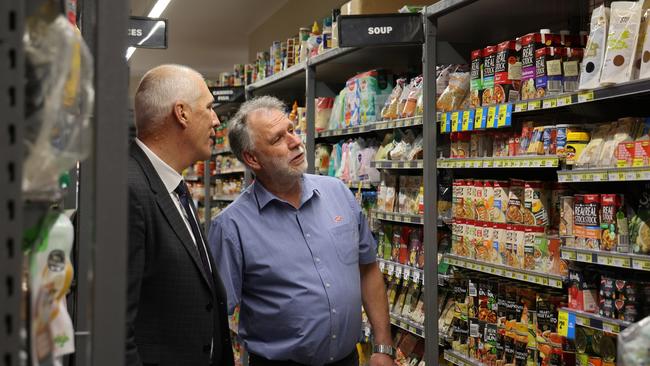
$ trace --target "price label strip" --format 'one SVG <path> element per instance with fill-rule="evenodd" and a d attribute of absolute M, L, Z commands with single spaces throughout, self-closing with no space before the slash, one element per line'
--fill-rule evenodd
<path fill-rule="evenodd" d="M 557 100 L 556 98 L 552 98 L 550 99 L 544 99 L 543 102 L 542 108 L 545 109 L 553 108 L 557 107 Z"/>
<path fill-rule="evenodd" d="M 583 103 L 581 102 L 586 102 L 594 100 L 594 93 L 593 91 L 589 91 L 587 92 L 579 93 L 578 96 L 578 102 Z"/>
<path fill-rule="evenodd" d="M 567 96 L 557 98 L 557 106 L 560 107 L 570 105 L 572 104 L 572 99 L 571 95 L 567 95 Z"/>
<path fill-rule="evenodd" d="M 440 129 L 441 127 L 441 134 L 451 132 L 449 117 L 449 114 L 447 113 L 442 113 L 441 118 Z"/>
<path fill-rule="evenodd" d="M 603 327 L 602 325 L 603 331 L 611 333 L 619 333 L 621 330 L 619 325 L 614 323 L 604 322 L 603 323 Z"/>
<path fill-rule="evenodd" d="M 516 103 L 514 108 L 514 112 L 524 112 L 528 110 L 528 104 L 527 102 L 524 102 L 520 103 Z"/>
<path fill-rule="evenodd" d="M 536 101 L 532 101 L 528 102 L 528 110 L 539 110 L 541 106 L 541 101 L 539 100 L 534 100 Z"/>
<path fill-rule="evenodd" d="M 576 321 L 575 314 L 569 313 L 566 311 L 560 310 L 558 314 L 558 331 L 559 335 L 566 337 L 569 339 L 575 339 L 575 323 Z"/>
<path fill-rule="evenodd" d="M 641 259 L 633 258 L 632 260 L 633 268 L 639 270 L 641 270 L 650 271 L 650 259 L 646 260 L 647 259 Z"/>
<path fill-rule="evenodd" d="M 480 107 L 482 108 L 477 108 L 475 111 L 474 123 L 475 129 L 484 129 L 486 128 L 487 108 L 488 107 Z"/>
<path fill-rule="evenodd" d="M 474 129 L 474 122 L 475 110 L 471 109 L 473 110 L 469 110 L 462 112 L 462 117 L 463 131 L 473 131 Z"/>
<path fill-rule="evenodd" d="M 576 261 L 577 258 L 576 253 L 576 252 L 568 250 L 561 250 L 561 255 L 562 259 L 567 260 Z"/>

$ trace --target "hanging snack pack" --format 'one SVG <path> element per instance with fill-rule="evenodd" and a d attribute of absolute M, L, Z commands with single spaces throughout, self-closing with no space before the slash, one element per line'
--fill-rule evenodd
<path fill-rule="evenodd" d="M 600 79 L 600 85 L 605 86 L 633 80 L 633 67 L 640 27 L 641 20 L 642 2 L 624 1 L 616 1 L 611 3 L 611 12 L 607 42 L 607 47 L 605 53 L 603 68 Z"/>
<path fill-rule="evenodd" d="M 495 77 L 493 95 L 494 103 L 502 103 L 518 101 L 520 98 L 520 85 L 522 74 L 522 68 L 521 55 L 517 48 L 517 43 L 514 41 L 507 41 L 500 43 L 497 47 L 497 51 L 495 61 Z"/>
<path fill-rule="evenodd" d="M 482 49 L 471 51 L 470 87 L 470 107 L 473 108 L 479 107 L 481 104 L 481 99 L 483 92 L 482 78 L 483 72 L 483 62 Z"/>
<path fill-rule="evenodd" d="M 481 102 L 482 106 L 493 104 L 495 103 L 495 101 L 493 93 L 495 77 L 495 70 L 496 58 L 497 46 L 488 46 L 483 49 L 483 58 L 484 62 L 483 73 L 483 84 L 482 82 L 483 92 Z"/>
<path fill-rule="evenodd" d="M 603 5 L 592 11 L 590 32 L 581 67 L 579 89 L 583 90 L 596 88 L 600 86 L 600 77 L 603 64 L 605 51 L 607 43 L 607 39 L 609 15 L 610 10 Z"/>
<path fill-rule="evenodd" d="M 640 64 L 639 79 L 650 78 L 650 34 L 649 30 L 650 26 L 650 9 L 646 9 L 644 12 L 642 21 L 641 26 L 641 33 L 645 35 L 642 42 L 638 42 L 642 45 L 641 46 L 636 57 L 637 61 L 641 63 Z M 641 36 L 639 40 L 641 41 Z"/>

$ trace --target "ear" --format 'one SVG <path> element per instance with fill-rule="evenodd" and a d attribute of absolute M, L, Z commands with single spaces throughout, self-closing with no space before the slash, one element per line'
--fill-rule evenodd
<path fill-rule="evenodd" d="M 248 166 L 254 171 L 261 169 L 261 165 L 256 156 L 252 154 L 252 153 L 248 151 L 244 151 L 243 154 L 243 159 L 246 165 Z"/>
<path fill-rule="evenodd" d="M 173 113 L 176 118 L 177 121 L 185 128 L 187 127 L 189 119 L 189 106 L 183 102 L 179 101 L 178 101 L 174 104 L 174 108 Z"/>

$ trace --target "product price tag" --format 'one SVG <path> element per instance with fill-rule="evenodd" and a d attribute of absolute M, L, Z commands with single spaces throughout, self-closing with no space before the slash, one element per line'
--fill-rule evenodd
<path fill-rule="evenodd" d="M 548 167 L 557 167 L 559 163 L 559 160 L 557 159 L 547 159 L 545 162 L 545 166 Z"/>
<path fill-rule="evenodd" d="M 394 274 L 395 268 L 394 264 L 390 263 L 389 263 L 387 267 L 387 271 L 389 276 L 392 276 Z"/>
<path fill-rule="evenodd" d="M 510 126 L 511 124 L 512 113 L 513 105 L 511 104 L 503 104 L 505 105 L 500 105 L 498 111 L 498 119 L 497 126 L 500 127 Z"/>
<path fill-rule="evenodd" d="M 506 277 L 513 277 L 513 272 L 508 270 L 504 270 L 502 275 Z"/>
<path fill-rule="evenodd" d="M 635 258 L 633 259 L 632 260 L 633 268 L 639 270 L 643 270 L 650 271 L 650 260 L 641 259 L 637 259 Z"/>
<path fill-rule="evenodd" d="M 527 111 L 528 107 L 528 103 L 527 102 L 523 102 L 521 103 L 516 103 L 514 109 L 515 112 L 522 112 Z"/>
<path fill-rule="evenodd" d="M 521 281 L 525 280 L 524 279 L 524 274 L 519 272 L 516 272 L 515 274 L 515 278 Z"/>
<path fill-rule="evenodd" d="M 401 276 L 402 278 L 402 274 L 403 268 L 400 266 L 396 266 L 395 269 L 395 273 L 396 277 L 400 278 Z"/>
<path fill-rule="evenodd" d="M 408 268 L 404 268 L 403 275 L 403 279 L 406 280 L 410 280 L 411 276 L 411 270 Z"/>
<path fill-rule="evenodd" d="M 476 129 L 476 127 L 474 123 L 475 121 L 475 111 L 476 110 L 472 109 L 471 110 L 465 111 L 463 117 L 467 119 L 467 125 L 468 131 L 472 131 Z"/>
<path fill-rule="evenodd" d="M 459 125 L 458 121 L 459 113 L 457 112 L 452 112 L 450 117 L 451 123 L 452 132 L 456 132 L 459 131 Z"/>
<path fill-rule="evenodd" d="M 577 252 L 577 261 L 591 263 L 592 261 L 591 254 Z"/>
<path fill-rule="evenodd" d="M 494 274 L 498 276 L 504 276 L 504 270 L 497 268 L 495 268 Z"/>
<path fill-rule="evenodd" d="M 549 286 L 556 288 L 562 288 L 563 286 L 563 284 L 561 280 L 553 279 L 549 278 L 548 283 Z"/>
<path fill-rule="evenodd" d="M 539 100 L 536 100 L 528 102 L 528 110 L 536 110 L 540 109 L 541 105 L 541 101 Z"/>
<path fill-rule="evenodd" d="M 544 109 L 553 108 L 557 107 L 557 99 L 555 98 L 551 98 L 549 99 L 544 99 L 543 102 L 542 108 Z"/>
<path fill-rule="evenodd" d="M 559 310 L 558 317 L 558 334 L 566 337 L 569 339 L 575 339 L 575 325 L 576 319 L 575 314 L 571 313 L 561 310 Z"/>
<path fill-rule="evenodd" d="M 619 333 L 620 331 L 620 327 L 618 324 L 606 322 L 603 322 L 603 331 L 611 333 Z"/>
<path fill-rule="evenodd" d="M 636 172 L 632 171 L 630 172 L 626 172 L 625 179 L 626 180 L 637 180 Z"/>
<path fill-rule="evenodd" d="M 587 92 L 583 92 L 578 94 L 578 102 L 583 103 L 581 102 L 586 102 L 590 101 L 594 99 L 594 93 L 593 91 L 589 91 Z"/>
<path fill-rule="evenodd" d="M 572 99 L 571 95 L 567 95 L 569 96 L 559 97 L 557 100 L 557 105 L 558 107 L 565 106 L 572 104 Z"/>
<path fill-rule="evenodd" d="M 576 261 L 577 257 L 576 256 L 576 252 L 568 250 L 563 250 L 565 249 L 561 250 L 561 255 L 562 259 L 567 260 Z"/>
<path fill-rule="evenodd" d="M 612 257 L 611 260 L 611 265 L 613 266 L 625 268 L 629 268 L 631 267 L 630 260 L 631 259 L 619 257 Z"/>
<path fill-rule="evenodd" d="M 440 123 L 440 130 L 441 134 L 443 134 L 449 132 L 450 132 L 450 128 L 448 128 L 448 114 L 446 113 L 442 113 Z"/>
<path fill-rule="evenodd" d="M 561 183 L 571 182 L 570 177 L 569 175 L 565 174 L 558 173 L 558 181 Z"/>
<path fill-rule="evenodd" d="M 496 110 L 497 106 L 492 106 L 488 108 L 487 123 L 486 128 L 496 128 Z"/>
<path fill-rule="evenodd" d="M 413 279 L 415 283 L 419 283 L 420 281 L 421 275 L 421 271 L 419 270 L 414 270 L 413 273 Z"/>
<path fill-rule="evenodd" d="M 590 322 L 589 318 L 584 317 L 579 315 L 576 315 L 576 325 L 585 326 L 590 326 Z"/>
<path fill-rule="evenodd" d="M 476 112 L 474 114 L 474 128 L 479 129 L 484 129 L 485 127 L 485 119 L 487 116 L 487 107 L 482 107 L 484 108 L 476 108 Z"/>
<path fill-rule="evenodd" d="M 608 180 L 611 181 L 624 181 L 625 179 L 625 172 L 610 172 L 608 175 Z"/>
<path fill-rule="evenodd" d="M 532 161 L 530 160 L 522 160 L 517 162 L 519 167 L 530 167 L 532 163 L 533 164 L 534 164 L 538 161 L 534 160 Z"/>
<path fill-rule="evenodd" d="M 611 265 L 612 261 L 612 259 L 613 258 L 602 255 L 597 255 L 597 263 L 601 265 Z"/>
<path fill-rule="evenodd" d="M 533 159 L 535 160 L 531 160 L 529 164 L 530 167 L 541 167 L 542 163 L 542 161 L 537 159 Z"/>

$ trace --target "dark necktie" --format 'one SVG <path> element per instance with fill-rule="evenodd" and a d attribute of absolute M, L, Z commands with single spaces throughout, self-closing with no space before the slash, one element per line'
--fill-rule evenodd
<path fill-rule="evenodd" d="M 182 180 L 174 191 L 178 194 L 181 203 L 186 213 L 191 229 L 195 239 L 197 249 L 205 272 L 209 279 L 211 277 L 211 271 L 204 242 L 197 223 L 194 217 L 192 208 L 191 207 L 190 195 L 185 182 Z M 212 287 L 211 282 L 210 285 Z"/>

